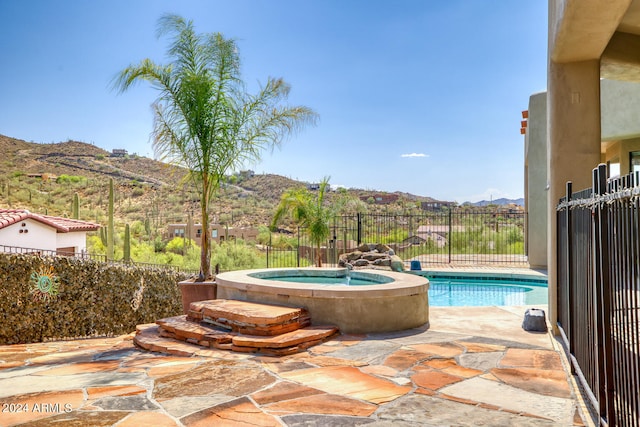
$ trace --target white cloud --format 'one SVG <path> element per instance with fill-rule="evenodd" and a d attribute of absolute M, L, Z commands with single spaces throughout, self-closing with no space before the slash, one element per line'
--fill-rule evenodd
<path fill-rule="evenodd" d="M 404 158 L 421 157 L 429 157 L 429 155 L 422 153 L 412 153 L 408 154 L 402 154 L 401 157 Z"/>

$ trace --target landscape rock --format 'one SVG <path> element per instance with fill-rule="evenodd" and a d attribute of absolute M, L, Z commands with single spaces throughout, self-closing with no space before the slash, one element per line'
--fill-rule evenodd
<path fill-rule="evenodd" d="M 372 251 L 375 246 L 371 246 L 368 244 L 361 244 L 357 249 L 357 251 L 364 252 L 368 252 Z"/>
<path fill-rule="evenodd" d="M 532 308 L 526 310 L 522 326 L 524 330 L 534 332 L 547 332 L 547 327 L 545 317 L 545 312 L 541 309 Z"/>
<path fill-rule="evenodd" d="M 391 267 L 392 271 L 400 272 L 404 271 L 404 264 L 401 258 L 396 255 L 394 255 L 390 257 Z"/>
<path fill-rule="evenodd" d="M 378 259 L 374 260 L 372 264 L 376 266 L 386 267 L 390 267 L 391 265 L 391 260 L 388 258 L 384 259 Z"/>
<path fill-rule="evenodd" d="M 389 258 L 389 255 L 385 253 L 381 253 L 369 252 L 370 253 L 366 253 L 362 254 L 361 258 L 365 260 L 373 262 L 379 259 Z"/>
<path fill-rule="evenodd" d="M 356 249 L 356 251 L 349 253 L 345 254 L 346 256 L 347 261 L 353 261 L 361 258 L 363 254 L 364 253 Z"/>
<path fill-rule="evenodd" d="M 387 253 L 392 250 L 391 249 L 389 246 L 382 244 L 377 244 L 375 247 L 376 250 L 381 253 Z"/>
<path fill-rule="evenodd" d="M 342 268 L 351 268 L 355 267 L 364 268 L 371 267 L 386 268 L 390 268 L 395 271 L 404 271 L 404 265 L 402 259 L 394 254 L 396 253 L 388 246 L 383 244 L 362 244 L 357 249 L 352 252 L 341 254 L 337 265 Z M 395 270 L 393 262 L 394 258 L 396 263 Z"/>

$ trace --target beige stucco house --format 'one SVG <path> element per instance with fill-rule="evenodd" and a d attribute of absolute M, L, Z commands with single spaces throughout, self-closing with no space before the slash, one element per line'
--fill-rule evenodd
<path fill-rule="evenodd" d="M 557 312 L 557 230 L 554 218 L 558 201 L 566 192 L 566 181 L 572 181 L 574 191 L 591 186 L 593 168 L 602 162 L 608 163 L 610 174 L 628 173 L 640 164 L 640 86 L 640 0 L 549 0 L 547 92 L 531 96 L 525 126 L 525 202 L 528 213 L 528 238 L 527 242 L 530 264 L 547 268 L 549 283 L 549 319 L 555 319 Z"/>
<path fill-rule="evenodd" d="M 32 251 L 43 251 L 65 255 L 81 254 L 86 253 L 86 236 L 87 232 L 98 230 L 101 226 L 90 222 L 33 213 L 27 210 L 9 209 L 0 209 L 0 252 L 11 252 L 27 250 Z"/>
<path fill-rule="evenodd" d="M 228 240 L 233 240 L 238 239 L 255 242 L 259 232 L 257 228 L 253 227 L 228 227 L 218 224 L 211 224 L 210 228 L 212 240 L 218 243 Z M 201 240 L 202 230 L 203 228 L 201 224 L 194 224 L 191 226 L 185 223 L 168 224 L 168 237 L 170 238 L 187 236 L 199 244 Z"/>
<path fill-rule="evenodd" d="M 525 137 L 525 205 L 528 213 L 527 236 L 527 252 L 530 265 L 535 268 L 547 268 L 547 195 L 548 189 L 547 148 L 547 92 L 531 95 L 529 102 L 528 109 L 524 114 L 528 116 Z M 623 175 L 640 170 L 640 83 L 602 79 L 600 83 L 601 121 L 600 163 L 608 164 L 610 176 Z M 574 190 L 583 189 L 574 185 Z"/>

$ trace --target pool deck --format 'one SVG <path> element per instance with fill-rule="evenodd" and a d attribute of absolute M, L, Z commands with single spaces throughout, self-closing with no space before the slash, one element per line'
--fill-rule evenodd
<path fill-rule="evenodd" d="M 220 350 L 200 350 L 192 357 L 180 356 L 183 343 L 174 345 L 173 354 L 153 353 L 135 348 L 131 336 L 0 346 L 0 426 L 20 425 L 45 426 L 57 421 L 66 426 L 280 426 L 478 426 L 550 426 L 593 425 L 580 417 L 580 399 L 574 394 L 565 359 L 555 338 L 548 334 L 526 332 L 521 327 L 525 307 L 432 307 L 429 326 L 400 332 L 340 336 L 295 355 L 280 357 L 233 353 Z"/>

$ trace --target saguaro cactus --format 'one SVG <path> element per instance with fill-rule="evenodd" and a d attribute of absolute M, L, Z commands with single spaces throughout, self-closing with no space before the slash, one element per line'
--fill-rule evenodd
<path fill-rule="evenodd" d="M 74 195 L 72 205 L 72 218 L 77 219 L 79 219 L 79 196 L 77 192 L 75 192 Z"/>
<path fill-rule="evenodd" d="M 105 246 L 106 248 L 107 244 L 107 236 L 106 227 L 101 227 L 99 230 L 99 236 L 104 247 Z"/>
<path fill-rule="evenodd" d="M 106 255 L 108 260 L 113 260 L 114 256 L 114 232 L 115 234 L 114 225 L 114 191 L 113 180 L 114 179 L 110 178 L 109 185 L 109 194 L 108 217 L 107 242 L 107 253 Z"/>
<path fill-rule="evenodd" d="M 123 257 L 124 261 L 128 261 L 127 262 L 131 260 L 130 251 L 130 228 L 129 224 L 126 224 L 125 227 L 124 238 Z"/>

